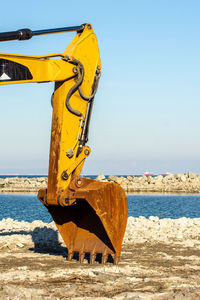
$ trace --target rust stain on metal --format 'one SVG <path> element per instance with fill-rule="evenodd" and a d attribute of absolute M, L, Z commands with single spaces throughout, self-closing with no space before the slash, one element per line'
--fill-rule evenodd
<path fill-rule="evenodd" d="M 57 178 L 59 163 L 60 145 L 60 141 L 61 131 L 58 120 L 57 118 L 53 118 L 52 124 L 51 137 L 50 153 L 49 164 L 49 168 L 48 187 L 48 192 L 50 196 L 51 194 L 51 198 L 56 198 L 57 192 Z"/>

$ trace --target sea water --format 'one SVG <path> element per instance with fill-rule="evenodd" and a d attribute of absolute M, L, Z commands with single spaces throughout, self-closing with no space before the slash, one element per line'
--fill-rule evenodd
<path fill-rule="evenodd" d="M 137 217 L 142 216 L 147 218 L 150 216 L 157 216 L 160 218 L 172 218 L 174 219 L 183 217 L 194 218 L 200 218 L 200 195 L 178 195 L 170 194 L 166 195 L 150 194 L 127 194 L 128 202 L 128 208 L 129 216 Z M 40 220 L 48 223 L 52 221 L 52 219 L 46 208 L 40 202 L 35 194 L 0 194 L 0 221 L 4 218 L 11 218 L 20 221 L 26 221 L 31 222 L 35 220 Z"/>

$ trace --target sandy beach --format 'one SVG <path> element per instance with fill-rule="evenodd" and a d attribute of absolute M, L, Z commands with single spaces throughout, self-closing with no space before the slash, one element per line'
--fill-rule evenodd
<path fill-rule="evenodd" d="M 160 219 L 154 216 L 147 219 L 143 217 L 137 218 L 129 217 L 127 228 L 124 240 L 121 260 L 118 266 L 114 266 L 111 261 L 104 265 L 100 264 L 100 257 L 98 257 L 93 265 L 89 265 L 87 254 L 83 264 L 79 264 L 76 253 L 71 263 L 66 260 L 67 252 L 64 244 L 53 223 L 48 224 L 41 221 L 35 221 L 31 223 L 15 221 L 11 219 L 3 219 L 0 224 L 0 299 L 120 299 L 190 299 L 200 299 L 200 219 L 183 218 L 174 220 L 170 219 Z"/>

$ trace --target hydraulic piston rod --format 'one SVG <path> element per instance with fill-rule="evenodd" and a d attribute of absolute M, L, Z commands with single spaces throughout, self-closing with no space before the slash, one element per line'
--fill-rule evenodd
<path fill-rule="evenodd" d="M 81 26 L 75 26 L 58 28 L 50 29 L 39 30 L 33 31 L 29 29 L 21 29 L 16 31 L 6 32 L 0 33 L 0 41 L 23 40 L 26 40 L 30 39 L 34 36 L 49 34 L 59 33 L 64 32 L 72 32 L 74 31 L 79 32 L 83 30 L 84 29 L 84 25 L 79 25 Z"/>

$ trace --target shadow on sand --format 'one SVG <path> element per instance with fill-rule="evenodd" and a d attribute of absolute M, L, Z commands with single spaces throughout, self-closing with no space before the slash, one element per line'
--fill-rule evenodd
<path fill-rule="evenodd" d="M 18 231 L 6 232 L 0 233 L 0 236 L 24 235 L 30 235 L 34 244 L 34 248 L 30 248 L 28 249 L 37 253 L 43 253 L 51 255 L 60 255 L 64 257 L 67 257 L 68 253 L 67 252 L 67 248 L 62 246 L 58 239 L 58 233 L 56 230 L 49 228 L 45 227 L 39 228 L 41 227 L 37 227 L 32 231 L 28 231 L 22 230 Z"/>
<path fill-rule="evenodd" d="M 8 232 L 0 232 L 0 236 L 24 235 L 30 235 L 34 244 L 34 248 L 29 248 L 29 250 L 34 252 L 36 253 L 54 255 L 58 255 L 63 257 L 67 259 L 68 255 L 68 250 L 65 246 L 64 248 L 59 241 L 58 236 L 58 232 L 55 230 L 51 228 L 43 227 L 37 227 L 32 231 L 26 231 L 24 230 Z M 97 254 L 96 259 L 95 261 L 101 263 L 102 258 L 102 254 Z M 79 260 L 79 254 L 78 252 L 74 252 L 73 260 Z M 90 258 L 90 254 L 86 252 L 85 257 L 89 264 Z M 108 260 L 108 262 L 113 263 L 113 259 L 111 255 L 109 255 Z"/>

